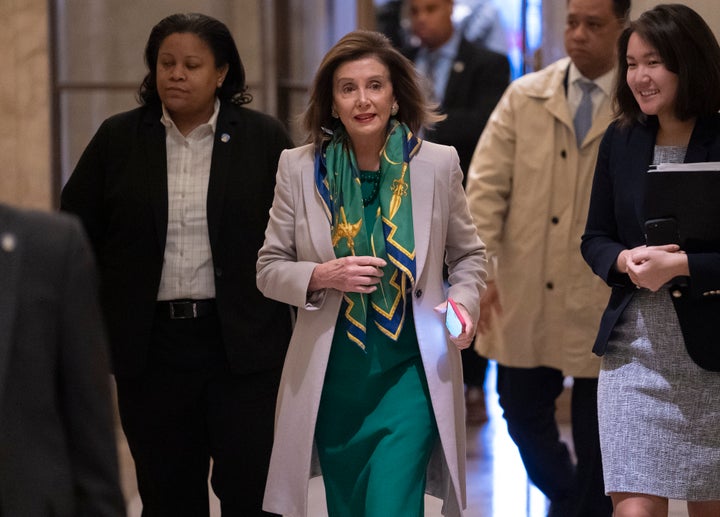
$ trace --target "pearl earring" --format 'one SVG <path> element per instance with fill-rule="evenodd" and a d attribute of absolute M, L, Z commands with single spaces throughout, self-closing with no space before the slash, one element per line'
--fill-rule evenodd
<path fill-rule="evenodd" d="M 339 116 L 334 106 L 331 109 L 331 116 L 334 118 L 339 118 Z"/>
<path fill-rule="evenodd" d="M 399 106 L 397 102 L 394 102 L 391 108 L 391 115 L 393 116 L 397 115 L 397 114 L 399 110 Z"/>

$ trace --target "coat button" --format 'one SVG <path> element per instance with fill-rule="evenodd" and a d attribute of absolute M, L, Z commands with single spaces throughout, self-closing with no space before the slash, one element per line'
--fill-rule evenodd
<path fill-rule="evenodd" d="M 221 277 L 223 272 L 222 273 L 222 269 L 220 267 L 216 267 L 215 270 L 215 276 L 217 277 Z"/>
<path fill-rule="evenodd" d="M 682 297 L 682 293 L 681 290 L 678 289 L 674 289 L 671 291 L 671 295 L 675 298 L 680 298 Z"/>
<path fill-rule="evenodd" d="M 556 225 L 557 224 L 559 223 L 559 218 L 557 216 L 553 216 L 551 219 L 552 224 Z"/>
<path fill-rule="evenodd" d="M 420 298 L 421 297 L 423 293 L 422 289 L 419 289 L 415 291 L 415 296 L 416 298 Z"/>
<path fill-rule="evenodd" d="M 561 150 L 560 155 L 563 159 L 566 158 L 567 154 L 565 150 Z"/>
<path fill-rule="evenodd" d="M 546 284 L 546 288 L 550 290 L 551 290 L 555 287 L 554 286 L 553 282 L 547 282 Z"/>

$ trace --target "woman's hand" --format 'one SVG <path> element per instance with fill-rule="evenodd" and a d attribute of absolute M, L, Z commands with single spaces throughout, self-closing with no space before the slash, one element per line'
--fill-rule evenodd
<path fill-rule="evenodd" d="M 686 254 L 680 250 L 678 246 L 673 244 L 660 246 L 641 246 L 622 252 L 617 260 L 620 267 L 621 258 L 624 253 L 624 267 L 631 280 L 637 287 L 646 288 L 652 291 L 656 291 L 673 278 L 679 276 L 685 276 L 689 275 L 688 263 Z"/>
<path fill-rule="evenodd" d="M 457 309 L 465 323 L 465 328 L 461 334 L 457 337 L 449 336 L 452 343 L 460 350 L 466 349 L 472 344 L 475 333 L 475 328 L 471 320 L 470 315 L 465 307 L 461 303 L 456 303 Z M 447 301 L 435 307 L 434 310 L 438 313 L 445 314 L 447 310 Z"/>
<path fill-rule="evenodd" d="M 308 288 L 309 292 L 330 288 L 343 292 L 370 293 L 376 290 L 383 273 L 382 269 L 386 264 L 385 259 L 369 256 L 347 256 L 326 262 L 315 267 L 311 276 Z"/>
<path fill-rule="evenodd" d="M 500 303 L 499 294 L 495 281 L 486 281 L 486 289 L 480 301 L 480 318 L 479 318 L 477 331 L 482 335 L 489 331 L 493 311 L 498 315 L 502 314 L 502 307 Z"/>

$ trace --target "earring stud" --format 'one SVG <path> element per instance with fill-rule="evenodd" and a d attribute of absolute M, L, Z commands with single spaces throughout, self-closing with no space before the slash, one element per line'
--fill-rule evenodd
<path fill-rule="evenodd" d="M 394 116 L 398 113 L 399 109 L 399 106 L 397 102 L 394 102 L 391 108 L 391 115 Z"/>

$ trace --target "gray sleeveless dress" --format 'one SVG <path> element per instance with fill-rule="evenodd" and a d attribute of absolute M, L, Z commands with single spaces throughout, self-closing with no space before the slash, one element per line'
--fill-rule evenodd
<path fill-rule="evenodd" d="M 696 501 L 720 499 L 720 373 L 703 370 L 692 361 L 686 352 L 678 321 L 667 289 L 663 288 L 654 293 L 642 288 L 634 295 L 616 328 L 602 361 L 598 391 L 599 427 L 606 492 L 636 492 L 675 499 Z M 683 162 L 686 148 L 656 146 L 654 162 Z"/>

